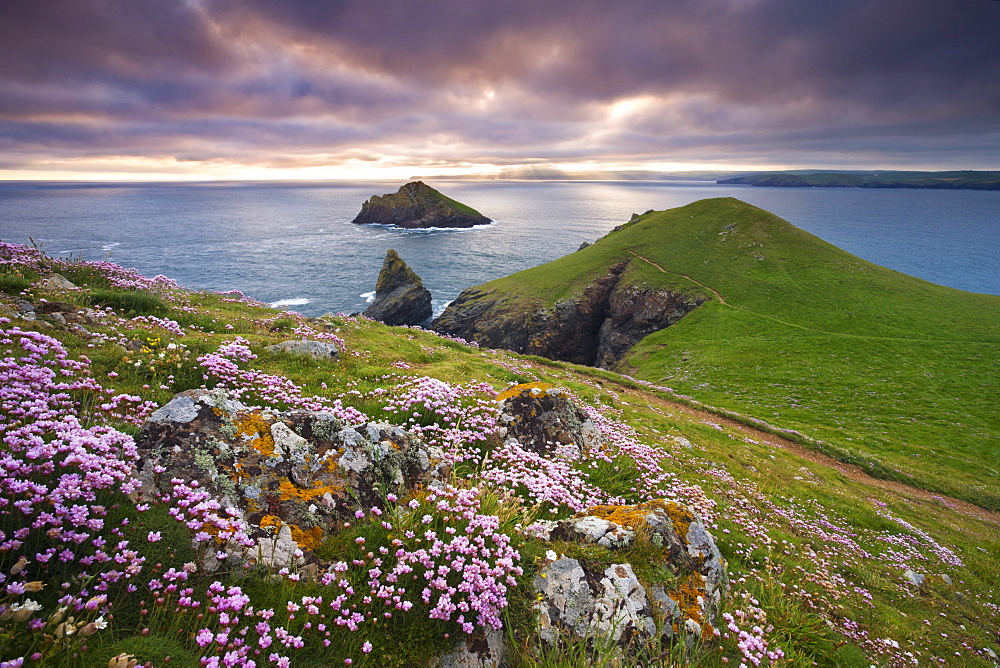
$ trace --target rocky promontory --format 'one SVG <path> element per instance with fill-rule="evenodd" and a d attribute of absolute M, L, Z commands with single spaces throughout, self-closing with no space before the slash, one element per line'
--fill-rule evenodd
<path fill-rule="evenodd" d="M 472 340 L 486 346 L 604 368 L 611 368 L 624 357 L 628 350 L 648 334 L 672 325 L 703 303 L 705 299 L 645 285 L 637 285 L 621 280 L 630 261 L 625 260 L 610 268 L 606 274 L 596 277 L 578 293 L 549 306 L 534 304 L 473 288 L 463 291 L 431 325 L 435 331 Z"/>
<path fill-rule="evenodd" d="M 374 302 L 363 313 L 366 317 L 391 325 L 418 325 L 429 321 L 432 316 L 431 293 L 424 287 L 420 278 L 399 256 L 395 250 L 388 249 L 377 282 Z"/>
<path fill-rule="evenodd" d="M 384 224 L 410 229 L 445 228 L 468 228 L 478 225 L 491 224 L 491 220 L 474 209 L 450 198 L 420 181 L 406 183 L 395 193 L 373 196 L 363 204 L 360 212 L 352 222 L 356 224 Z"/>

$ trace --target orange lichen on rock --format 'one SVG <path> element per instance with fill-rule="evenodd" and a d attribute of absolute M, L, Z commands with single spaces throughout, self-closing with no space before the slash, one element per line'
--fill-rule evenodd
<path fill-rule="evenodd" d="M 322 484 L 309 488 L 302 488 L 295 485 L 290 481 L 286 479 L 279 482 L 279 488 L 280 500 L 285 501 L 310 502 L 319 497 L 321 497 L 328 493 L 335 494 L 344 488 L 329 484 Z"/>
<path fill-rule="evenodd" d="M 674 623 L 674 631 L 679 634 L 684 631 L 684 620 L 689 619 L 699 624 L 703 640 L 715 636 L 712 627 L 704 618 L 704 601 L 708 598 L 706 590 L 706 581 L 703 575 L 697 572 L 693 572 L 675 589 L 666 594 L 677 603 L 681 613 L 680 620 Z"/>
<path fill-rule="evenodd" d="M 687 534 L 688 528 L 694 520 L 693 514 L 683 506 L 675 502 L 657 499 L 634 506 L 625 506 L 605 505 L 591 507 L 577 514 L 578 517 L 591 515 L 630 529 L 637 529 L 644 525 L 646 515 L 655 511 L 663 511 L 671 518 L 676 532 L 683 539 Z"/>
<path fill-rule="evenodd" d="M 321 527 L 315 527 L 304 529 L 292 523 L 287 523 L 290 529 L 293 541 L 301 548 L 305 550 L 313 550 L 321 545 L 325 533 Z M 264 528 L 273 527 L 276 533 L 286 524 L 280 517 L 273 515 L 266 515 L 260 520 L 259 527 Z"/>
<path fill-rule="evenodd" d="M 314 550 L 322 544 L 324 533 L 322 527 L 314 527 L 307 529 L 303 529 L 293 524 L 290 526 L 293 539 L 298 546 L 305 550 Z"/>
<path fill-rule="evenodd" d="M 496 398 L 496 402 L 501 402 L 507 399 L 532 390 L 537 389 L 544 392 L 554 387 L 550 384 L 542 382 L 533 382 L 531 383 L 518 384 L 499 393 Z"/>
<path fill-rule="evenodd" d="M 247 438 L 253 447 L 266 457 L 274 456 L 274 439 L 271 433 L 271 426 L 274 422 L 267 419 L 259 412 L 239 413 L 235 423 L 238 435 Z"/>

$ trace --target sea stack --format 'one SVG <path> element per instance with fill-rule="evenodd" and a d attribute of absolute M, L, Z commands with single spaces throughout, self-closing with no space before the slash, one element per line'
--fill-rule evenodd
<path fill-rule="evenodd" d="M 431 294 L 422 284 L 422 280 L 399 256 L 395 250 L 388 249 L 377 281 L 375 300 L 362 314 L 367 317 L 389 325 L 420 325 L 429 321 L 432 315 Z"/>
<path fill-rule="evenodd" d="M 373 196 L 363 204 L 360 212 L 352 222 L 356 224 L 379 224 L 392 225 L 408 229 L 445 228 L 468 228 L 478 225 L 486 225 L 493 221 L 474 209 L 449 198 L 419 180 L 405 184 L 395 193 Z"/>

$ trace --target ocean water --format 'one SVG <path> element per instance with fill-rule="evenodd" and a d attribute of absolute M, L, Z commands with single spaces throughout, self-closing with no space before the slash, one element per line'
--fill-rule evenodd
<path fill-rule="evenodd" d="M 368 196 L 396 191 L 401 182 L 130 184 L 86 184 L 0 183 L 0 240 L 19 243 L 37 242 L 51 255 L 110 260 L 148 275 L 164 274 L 191 288 L 218 290 L 237 289 L 260 300 L 309 315 L 362 311 L 370 300 L 385 251 L 393 247 L 422 278 L 438 312 L 464 288 L 557 258 L 603 235 L 635 213 L 679 206 L 707 197 L 732 196 L 766 209 L 835 245 L 875 263 L 940 284 L 969 291 L 1000 294 L 1000 192 L 908 190 L 758 188 L 682 182 L 496 182 L 432 180 L 427 183 L 497 221 L 493 225 L 465 230 L 410 230 L 350 224 Z"/>

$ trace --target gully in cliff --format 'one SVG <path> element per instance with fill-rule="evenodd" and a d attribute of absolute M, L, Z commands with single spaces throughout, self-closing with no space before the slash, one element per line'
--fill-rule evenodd
<path fill-rule="evenodd" d="M 445 228 L 468 228 L 478 225 L 488 225 L 493 221 L 470 207 L 447 197 L 433 188 L 419 181 L 405 184 L 395 193 L 372 197 L 363 204 L 360 212 L 352 222 L 356 224 L 384 224 L 410 229 Z"/>

